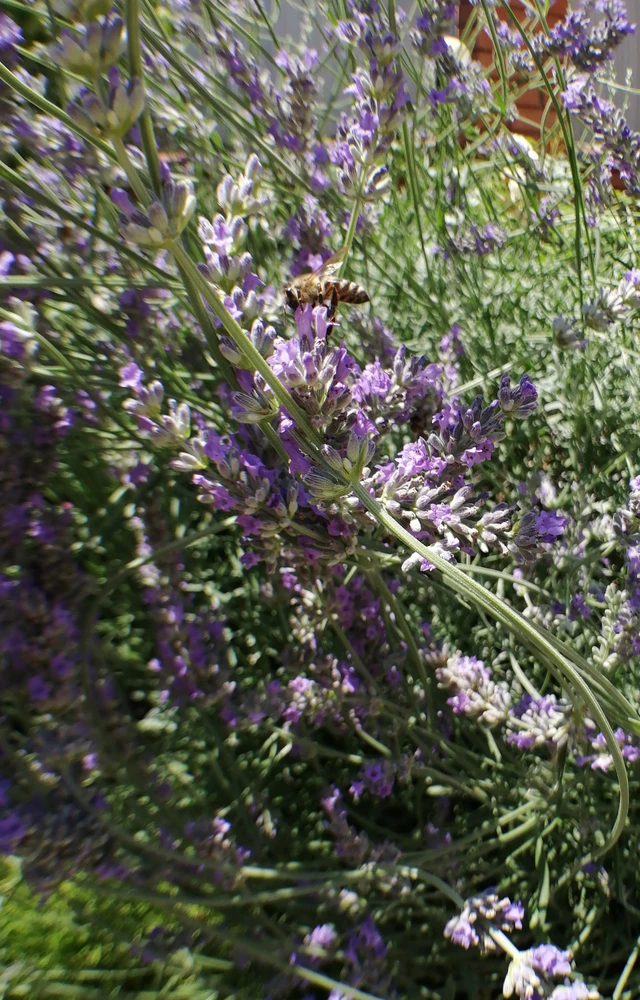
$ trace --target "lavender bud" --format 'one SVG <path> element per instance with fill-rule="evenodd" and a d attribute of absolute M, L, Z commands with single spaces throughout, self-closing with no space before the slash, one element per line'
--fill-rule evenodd
<path fill-rule="evenodd" d="M 252 153 L 248 158 L 245 167 L 245 176 L 252 180 L 256 180 L 261 176 L 262 170 L 260 162 L 256 154 Z"/>
<path fill-rule="evenodd" d="M 207 245 L 211 245 L 217 242 L 216 234 L 213 225 L 205 217 L 201 216 L 198 219 L 198 237 L 203 244 Z"/>
<path fill-rule="evenodd" d="M 50 57 L 54 63 L 62 68 L 83 76 L 90 76 L 95 65 L 94 58 L 86 49 L 86 37 L 81 36 L 75 37 L 68 32 L 63 31 L 58 42 L 49 45 L 48 52 Z"/>
<path fill-rule="evenodd" d="M 219 344 L 221 352 L 225 358 L 231 362 L 235 367 L 252 369 L 253 365 L 249 366 L 247 357 L 240 352 L 234 341 L 227 337 L 222 337 Z"/>
<path fill-rule="evenodd" d="M 191 181 L 181 181 L 177 183 L 172 182 L 166 185 L 163 194 L 163 199 L 169 221 L 171 233 L 174 238 L 179 236 L 188 223 L 196 207 L 196 199 Z"/>
<path fill-rule="evenodd" d="M 234 184 L 233 179 L 230 174 L 226 174 L 218 185 L 216 191 L 216 197 L 218 205 L 222 208 L 226 209 L 230 203 Z"/>
<path fill-rule="evenodd" d="M 305 484 L 309 492 L 316 500 L 327 501 L 336 500 L 346 496 L 350 491 L 350 486 L 337 483 L 324 474 L 317 471 L 313 471 L 306 474 L 303 478 Z"/>
<path fill-rule="evenodd" d="M 330 467 L 339 473 L 343 473 L 345 470 L 342 457 L 336 449 L 327 444 L 322 444 L 321 451 L 323 456 Z"/>
<path fill-rule="evenodd" d="M 351 464 L 355 464 L 358 458 L 360 447 L 360 442 L 358 437 L 352 430 L 349 435 L 347 446 L 347 458 Z"/>
<path fill-rule="evenodd" d="M 123 23 L 120 18 L 116 18 L 105 26 L 93 22 L 86 28 L 74 35 L 67 31 L 63 32 L 58 41 L 49 46 L 49 54 L 52 60 L 64 69 L 82 76 L 94 77 L 97 71 L 100 75 L 116 63 L 123 49 Z"/>
<path fill-rule="evenodd" d="M 244 241 L 248 230 L 246 225 L 242 218 L 238 217 L 234 217 L 229 224 L 229 229 L 232 241 L 232 245 L 234 248 Z"/>
<path fill-rule="evenodd" d="M 124 46 L 123 28 L 124 26 L 122 20 L 117 16 L 107 25 L 103 32 L 99 54 L 100 54 L 100 66 L 103 71 L 115 64 L 122 53 Z"/>
<path fill-rule="evenodd" d="M 518 385 L 515 389 L 510 389 L 510 377 L 506 374 L 502 377 L 498 395 L 500 406 L 503 412 L 519 419 L 526 417 L 536 409 L 538 404 L 537 390 L 527 375 L 522 376 Z"/>
<path fill-rule="evenodd" d="M 109 100 L 109 109 L 106 114 L 106 123 L 109 134 L 116 136 L 123 136 L 131 129 L 143 110 L 145 99 L 142 84 L 137 78 L 133 78 L 126 87 L 120 82 L 110 89 Z"/>
<path fill-rule="evenodd" d="M 263 358 L 267 359 L 273 355 L 274 349 L 274 342 L 276 335 L 275 329 L 271 326 L 266 327 L 261 319 L 255 319 L 252 325 L 250 335 L 251 340 L 254 346 L 259 352 Z"/>
<path fill-rule="evenodd" d="M 259 423 L 274 416 L 274 410 L 268 405 L 264 399 L 260 400 L 246 393 L 238 392 L 233 395 L 234 401 L 239 408 L 234 414 L 236 419 L 242 423 Z"/>
<path fill-rule="evenodd" d="M 156 230 L 152 230 L 146 227 L 136 223 L 128 223 L 121 228 L 121 233 L 126 240 L 141 246 L 150 246 L 154 245 L 161 246 L 163 241 L 162 234 Z"/>
<path fill-rule="evenodd" d="M 156 230 L 152 237 L 153 242 L 159 243 L 170 236 L 169 225 L 169 220 L 166 212 L 162 204 L 156 201 L 152 201 L 148 207 L 147 211 L 147 215 L 152 228 L 150 231 Z"/>
<path fill-rule="evenodd" d="M 178 404 L 172 399 L 169 404 L 170 414 L 161 416 L 158 421 L 159 425 L 154 435 L 155 442 L 162 446 L 172 446 L 187 440 L 190 434 L 191 415 L 189 406 L 185 403 Z"/>
<path fill-rule="evenodd" d="M 99 98 L 92 94 L 88 94 L 82 98 L 82 103 L 72 102 L 67 106 L 67 112 L 74 121 L 82 128 L 86 131 L 91 133 L 100 134 L 104 131 L 106 110 Z"/>
<path fill-rule="evenodd" d="M 560 315 L 553 320 L 552 327 L 553 337 L 555 342 L 561 349 L 568 350 L 575 350 L 584 348 L 586 345 L 586 340 L 581 337 L 574 324 Z"/>
<path fill-rule="evenodd" d="M 110 194 L 111 200 L 121 214 L 127 217 L 132 217 L 136 210 L 128 194 L 125 190 L 117 188 L 113 188 Z"/>
<path fill-rule="evenodd" d="M 366 200 L 373 201 L 383 198 L 389 190 L 391 186 L 391 177 L 387 166 L 379 166 L 370 171 L 366 179 L 364 186 L 363 195 Z"/>
<path fill-rule="evenodd" d="M 171 462 L 171 467 L 179 471 L 183 471 L 191 473 L 207 468 L 209 461 L 205 451 L 206 441 L 201 438 L 193 438 L 187 442 L 185 451 L 181 452 L 178 457 Z"/>

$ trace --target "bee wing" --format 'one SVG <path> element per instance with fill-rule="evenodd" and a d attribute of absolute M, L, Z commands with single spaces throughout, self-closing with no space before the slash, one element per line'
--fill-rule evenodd
<path fill-rule="evenodd" d="M 313 273 L 317 275 L 323 274 L 321 275 L 331 276 L 337 272 L 345 256 L 346 247 L 342 247 L 339 251 L 332 256 L 319 268 Z"/>

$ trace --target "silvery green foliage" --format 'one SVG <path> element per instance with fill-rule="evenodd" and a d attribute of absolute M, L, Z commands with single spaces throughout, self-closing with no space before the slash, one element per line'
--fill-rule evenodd
<path fill-rule="evenodd" d="M 631 26 L 617 0 L 584 4 L 544 32 L 532 17 L 530 43 L 490 5 L 478 5 L 469 32 L 456 39 L 457 5 L 428 1 L 412 14 L 400 5 L 316 4 L 296 41 L 281 37 L 265 6 L 175 2 L 150 6 L 56 1 L 0 16 L 2 204 L 0 219 L 0 670 L 4 693 L 0 753 L 0 842 L 40 895 L 72 875 L 129 909 L 142 900 L 161 914 L 130 941 L 154 987 L 171 968 L 173 987 L 237 997 L 447 996 L 486 981 L 508 996 L 580 1000 L 640 989 L 627 957 L 637 943 L 633 922 L 617 919 L 636 899 L 640 525 L 637 235 L 632 204 L 612 188 L 614 166 L 631 192 L 637 188 L 634 133 L 600 94 L 599 75 Z M 567 134 L 574 114 L 596 135 L 567 150 L 515 134 L 513 72 L 536 88 L 544 72 Z M 473 25 L 489 33 L 499 50 L 497 81 L 473 58 Z M 286 310 L 282 289 L 316 271 L 303 306 Z M 371 300 L 361 309 L 339 297 L 352 280 Z"/>

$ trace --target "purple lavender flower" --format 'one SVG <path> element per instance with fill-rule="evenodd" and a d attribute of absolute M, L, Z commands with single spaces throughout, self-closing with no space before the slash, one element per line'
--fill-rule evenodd
<path fill-rule="evenodd" d="M 506 998 L 514 995 L 521 1000 L 529 1000 L 548 997 L 552 1000 L 584 1000 L 599 1000 L 599 993 L 588 989 L 583 982 L 577 981 L 571 984 L 566 977 L 563 985 L 554 987 L 553 979 L 574 973 L 570 953 L 559 949 L 553 945 L 543 944 L 524 952 L 520 952 L 512 959 L 504 982 L 503 993 Z"/>
<path fill-rule="evenodd" d="M 18 57 L 14 47 L 21 44 L 23 40 L 22 30 L 13 20 L 4 13 L 0 13 L 0 57 L 4 65 L 10 68 L 14 65 Z"/>
<path fill-rule="evenodd" d="M 565 980 L 565 984 L 556 986 L 550 996 L 550 1000 L 600 1000 L 600 995 L 597 989 L 588 987 L 583 981 L 577 980 L 571 983 Z"/>
<path fill-rule="evenodd" d="M 506 232 L 498 225 L 488 222 L 485 226 L 479 227 L 473 224 L 454 236 L 450 241 L 449 248 L 450 253 L 467 254 L 475 254 L 479 256 L 485 256 L 504 246 L 507 238 Z M 432 100 L 435 104 L 444 103 L 450 98 L 450 89 L 446 91 L 442 92 L 432 91 Z M 449 88 L 453 87 L 453 83 L 449 83 Z"/>
<path fill-rule="evenodd" d="M 393 765 L 388 761 L 380 761 L 363 766 L 361 772 L 363 785 L 375 796 L 384 799 L 388 798 L 392 793 L 394 782 L 394 772 Z"/>
<path fill-rule="evenodd" d="M 456 652 L 447 659 L 446 665 L 437 669 L 436 674 L 440 685 L 454 692 L 447 702 L 456 714 L 467 715 L 490 727 L 496 726 L 506 720 L 511 704 L 511 698 L 506 684 L 498 684 L 491 679 L 491 670 L 485 667 L 483 662 L 475 657 L 469 657 Z"/>
<path fill-rule="evenodd" d="M 594 137 L 608 158 L 611 166 L 618 170 L 627 190 L 635 194 L 640 193 L 640 134 L 632 130 L 620 110 L 597 94 L 590 79 L 584 74 L 570 81 L 562 97 L 566 108 L 593 132 Z"/>
<path fill-rule="evenodd" d="M 527 375 L 523 375 L 515 389 L 511 389 L 509 374 L 502 375 L 498 397 L 501 409 L 506 413 L 513 417 L 520 419 L 527 417 L 537 408 L 538 402 L 537 390 Z"/>
<path fill-rule="evenodd" d="M 576 755 L 576 765 L 580 767 L 587 765 L 594 771 L 608 772 L 613 766 L 613 758 L 609 751 L 605 738 L 602 733 L 588 736 L 594 753 L 589 755 Z M 625 733 L 621 728 L 617 728 L 613 734 L 625 760 L 632 764 L 637 762 L 640 758 L 640 749 L 637 744 L 637 737 Z"/>
<path fill-rule="evenodd" d="M 536 530 L 541 537 L 542 541 L 549 543 L 553 542 L 564 533 L 567 523 L 566 517 L 554 511 L 543 511 L 537 517 L 535 523 Z"/>
<path fill-rule="evenodd" d="M 305 938 L 305 944 L 310 947 L 322 949 L 326 951 L 331 951 L 335 946 L 337 938 L 335 928 L 329 924 L 323 924 L 315 927 Z"/>
<path fill-rule="evenodd" d="M 619 0 L 585 0 L 578 9 L 570 11 L 564 20 L 555 26 L 546 34 L 534 35 L 534 43 L 542 55 L 551 54 L 562 57 L 568 56 L 579 71 L 593 73 L 604 64 L 612 60 L 614 49 L 629 35 L 635 33 L 635 26 L 629 22 L 624 4 Z M 601 21 L 594 25 L 592 18 L 593 13 L 601 14 Z"/>
<path fill-rule="evenodd" d="M 554 695 L 548 695 L 536 700 L 527 694 L 521 700 L 509 716 L 507 724 L 511 731 L 507 736 L 507 741 L 513 744 L 519 749 L 532 749 L 546 745 L 551 750 L 555 752 L 567 743 L 572 723 L 572 708 L 571 703 Z"/>
<path fill-rule="evenodd" d="M 519 953 L 511 962 L 504 982 L 503 991 L 505 998 L 514 995 L 522 1000 L 537 996 L 548 996 L 549 981 L 556 976 L 572 972 L 569 953 L 561 951 L 554 946 L 543 944 L 527 951 Z"/>
<path fill-rule="evenodd" d="M 497 952 L 498 948 L 490 933 L 491 928 L 507 932 L 516 929 L 521 929 L 524 909 L 521 903 L 514 903 L 507 897 L 501 899 L 494 890 L 490 889 L 478 895 L 467 899 L 460 914 L 450 919 L 444 930 L 444 936 L 463 948 L 478 947 L 482 954 Z"/>

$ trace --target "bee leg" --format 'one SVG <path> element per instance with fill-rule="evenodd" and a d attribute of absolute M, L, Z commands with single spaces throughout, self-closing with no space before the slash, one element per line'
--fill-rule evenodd
<path fill-rule="evenodd" d="M 337 287 L 332 287 L 329 305 L 327 311 L 327 326 L 326 337 L 328 339 L 336 324 L 332 322 L 335 318 L 338 304 L 338 298 Z"/>

